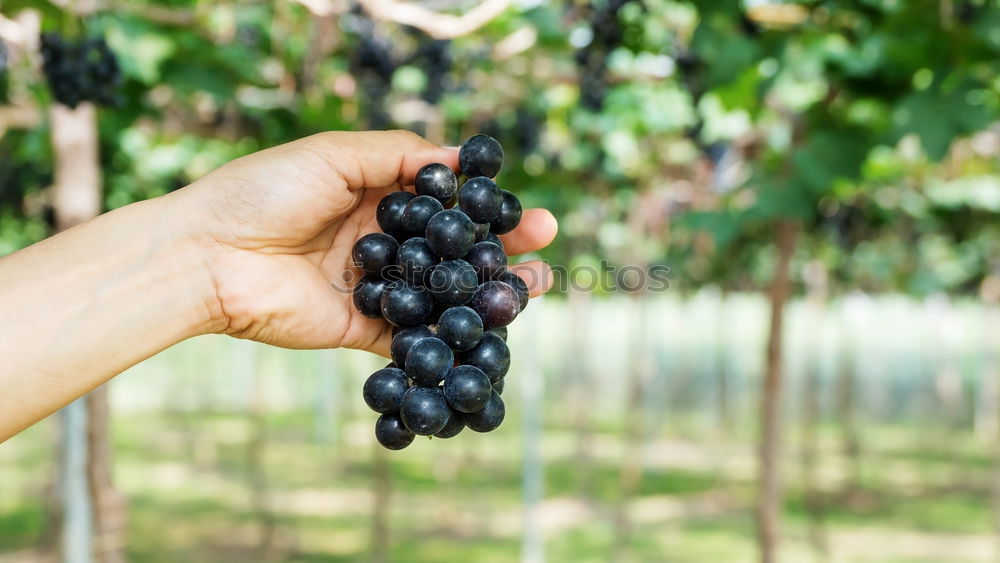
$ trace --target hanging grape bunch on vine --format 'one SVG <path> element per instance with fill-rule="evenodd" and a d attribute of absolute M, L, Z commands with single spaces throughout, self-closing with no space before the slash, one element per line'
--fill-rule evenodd
<path fill-rule="evenodd" d="M 625 30 L 620 21 L 620 12 L 629 3 L 642 3 L 638 0 L 610 0 L 606 2 L 592 2 L 588 9 L 590 34 L 591 38 L 588 44 L 578 49 L 575 58 L 579 71 L 580 102 L 583 107 L 595 111 L 601 111 L 608 89 L 608 74 L 607 65 L 609 57 L 614 50 L 623 44 L 625 37 Z"/>
<path fill-rule="evenodd" d="M 354 289 L 354 305 L 367 317 L 384 319 L 394 326 L 391 350 L 392 363 L 370 375 L 363 388 L 364 401 L 380 416 L 375 426 L 376 439 L 387 449 L 403 449 L 418 435 L 451 438 L 467 427 L 479 433 L 495 430 L 504 419 L 505 407 L 501 396 L 510 362 L 506 327 L 527 306 L 528 290 L 525 281 L 507 269 L 508 259 L 499 235 L 510 232 L 519 224 L 523 210 L 517 196 L 498 187 L 494 180 L 503 163 L 503 149 L 497 141 L 486 135 L 476 135 L 465 142 L 460 149 L 460 169 L 467 179 L 461 187 L 453 170 L 441 163 L 428 164 L 419 171 L 415 180 L 416 195 L 401 191 L 386 195 L 377 208 L 376 219 L 383 232 L 367 234 L 355 243 L 352 259 L 365 275 Z"/>
<path fill-rule="evenodd" d="M 91 102 L 106 106 L 119 106 L 121 101 L 119 91 L 123 80 L 117 59 L 103 37 L 81 37 L 73 40 L 57 33 L 48 32 L 41 35 L 40 48 L 43 59 L 43 69 L 50 91 L 57 102 L 71 108 L 76 108 L 80 103 Z"/>

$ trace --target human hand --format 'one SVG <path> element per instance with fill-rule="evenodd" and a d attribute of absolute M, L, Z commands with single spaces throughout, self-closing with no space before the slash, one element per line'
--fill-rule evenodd
<path fill-rule="evenodd" d="M 415 172 L 428 163 L 441 162 L 458 170 L 458 149 L 440 147 L 407 131 L 381 132 L 331 132 L 318 134 L 235 160 L 175 194 L 213 282 L 213 330 L 288 348 L 351 347 L 387 355 L 392 327 L 382 320 L 363 317 L 353 306 L 351 293 L 341 280 L 359 278 L 350 253 L 357 238 L 379 230 L 374 214 L 379 201 L 388 193 L 402 189 L 411 191 Z M 554 217 L 544 209 L 526 210 L 517 229 L 501 237 L 509 255 L 536 251 L 551 242 L 558 228 Z M 551 285 L 551 272 L 545 263 L 533 261 L 510 268 L 526 280 L 532 297 L 542 293 Z"/>

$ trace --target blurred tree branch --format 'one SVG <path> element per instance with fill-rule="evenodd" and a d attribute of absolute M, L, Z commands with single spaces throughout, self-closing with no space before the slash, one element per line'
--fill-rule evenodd
<path fill-rule="evenodd" d="M 360 3 L 372 17 L 418 28 L 436 39 L 450 39 L 473 33 L 503 13 L 511 4 L 511 0 L 486 0 L 460 16 L 439 13 L 414 4 L 397 0 L 360 0 Z"/>

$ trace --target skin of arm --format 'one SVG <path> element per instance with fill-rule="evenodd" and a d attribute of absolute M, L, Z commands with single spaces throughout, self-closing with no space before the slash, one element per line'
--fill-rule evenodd
<path fill-rule="evenodd" d="M 0 260 L 0 358 L 0 442 L 6 439 L 135 364 L 183 340 L 200 334 L 221 333 L 289 348 L 356 348 L 387 355 L 392 328 L 381 320 L 365 318 L 354 310 L 349 290 L 335 290 L 330 283 L 358 274 L 351 261 L 352 244 L 362 235 L 379 230 L 374 218 L 376 204 L 389 192 L 409 188 L 419 167 L 435 161 L 457 168 L 457 149 L 440 147 L 408 132 L 322 133 L 235 160 L 189 186 L 165 196 L 120 208 Z M 520 226 L 503 237 L 509 255 L 531 252 L 545 246 L 556 236 L 556 221 L 546 210 L 526 210 Z M 530 262 L 511 268 L 525 279 L 534 297 L 551 285 L 551 271 L 542 262 Z"/>

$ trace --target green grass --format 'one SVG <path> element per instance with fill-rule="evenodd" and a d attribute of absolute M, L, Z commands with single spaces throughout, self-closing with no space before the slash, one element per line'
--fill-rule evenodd
<path fill-rule="evenodd" d="M 339 441 L 330 445 L 313 441 L 311 412 L 266 416 L 260 471 L 266 484 L 267 520 L 256 507 L 249 444 L 256 426 L 248 415 L 216 412 L 115 417 L 113 428 L 117 485 L 129 497 L 128 548 L 131 561 L 365 561 L 371 552 L 373 448 L 367 433 L 370 416 L 341 422 Z M 724 436 L 656 443 L 655 448 L 683 447 L 678 454 L 702 450 L 704 455 L 673 465 L 669 449 L 644 469 L 628 505 L 632 517 L 627 540 L 617 541 L 615 515 L 622 497 L 622 448 L 594 447 L 586 464 L 576 454 L 577 436 L 573 430 L 546 429 L 541 445 L 544 461 L 542 518 L 545 554 L 550 561 L 752 561 L 754 556 L 752 449 Z M 391 560 L 420 562 L 511 561 L 520 558 L 523 507 L 521 443 L 510 429 L 484 439 L 471 436 L 449 441 L 419 442 L 405 453 L 387 453 L 393 493 L 388 515 L 389 544 L 383 547 Z M 990 541 L 992 521 L 988 485 L 992 467 L 988 454 L 969 436 L 924 443 L 904 427 L 866 427 L 862 482 L 851 486 L 839 469 L 834 480 L 822 478 L 824 527 L 831 534 L 882 534 L 890 538 L 907 533 L 969 549 L 969 542 Z M 0 554 L 34 548 L 45 528 L 44 491 L 51 462 L 51 428 L 40 425 L 6 443 L 0 453 Z M 782 551 L 787 560 L 809 560 L 808 524 L 793 441 L 786 448 L 784 521 Z M 819 446 L 821 468 L 847 468 L 834 431 L 822 428 Z M 880 562 L 916 560 L 888 544 L 860 559 Z M 595 429 L 595 443 L 612 443 L 614 427 Z M 261 547 L 265 520 L 273 523 L 270 548 Z M 726 450 L 725 464 L 713 455 Z"/>

